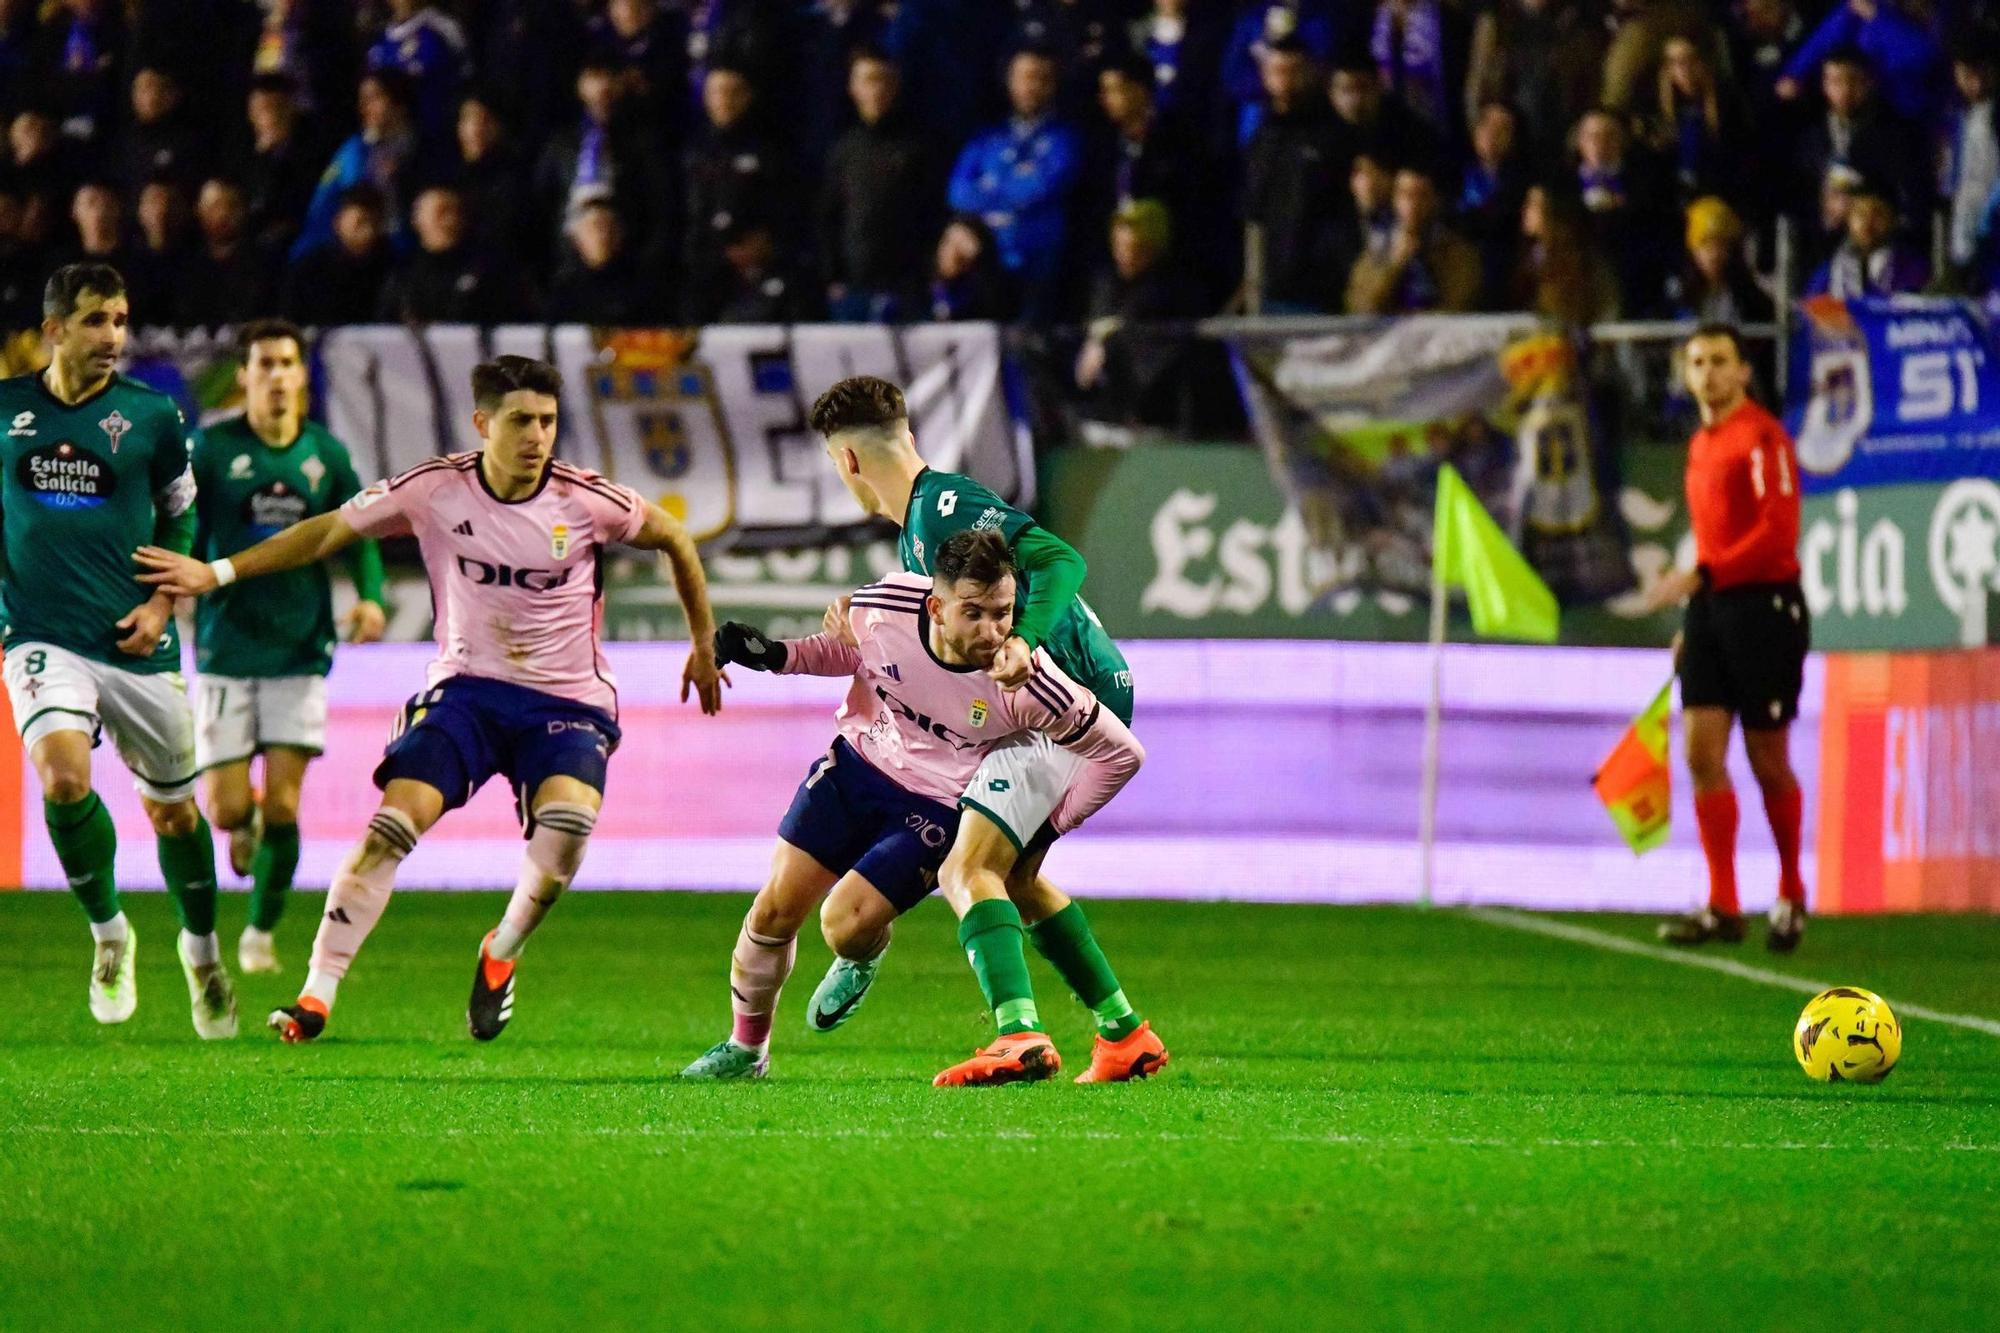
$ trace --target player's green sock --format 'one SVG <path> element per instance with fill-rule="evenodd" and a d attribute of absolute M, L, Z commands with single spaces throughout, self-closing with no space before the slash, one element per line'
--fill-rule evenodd
<path fill-rule="evenodd" d="M 90 791 L 81 801 L 68 803 L 44 802 L 45 824 L 72 891 L 94 925 L 114 920 L 121 910 L 114 875 L 116 835 L 112 818 L 96 792 Z"/>
<path fill-rule="evenodd" d="M 288 892 L 292 886 L 300 855 L 300 837 L 297 823 L 266 823 L 263 838 L 253 862 L 253 882 L 249 905 L 248 922 L 254 928 L 268 933 L 273 930 L 282 916 Z"/>
<path fill-rule="evenodd" d="M 958 939 L 968 955 L 986 1001 L 991 1008 L 1000 1034 L 1042 1030 L 1025 959 L 1023 922 L 1017 909 L 1007 899 L 991 899 L 974 902 L 959 923 Z"/>
<path fill-rule="evenodd" d="M 1029 933 L 1037 950 L 1055 969 L 1079 1000 L 1092 1011 L 1098 1028 L 1106 1040 L 1119 1041 L 1138 1029 L 1143 1020 L 1128 1002 L 1078 903 L 1072 901 L 1068 907 L 1031 927 Z"/>
<path fill-rule="evenodd" d="M 158 836 L 159 863 L 167 886 L 174 899 L 183 929 L 193 936 L 208 936 L 215 932 L 217 891 L 212 835 L 206 818 L 198 815 L 195 828 L 183 834 Z"/>

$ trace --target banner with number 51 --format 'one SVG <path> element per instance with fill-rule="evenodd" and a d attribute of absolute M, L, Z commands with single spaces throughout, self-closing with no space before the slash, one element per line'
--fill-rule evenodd
<path fill-rule="evenodd" d="M 1987 310 L 1975 301 L 1947 298 L 1895 297 L 1844 300 L 1826 295 L 1801 301 L 1793 341 L 1787 423 L 1795 439 L 1806 494 L 1851 488 L 1952 480 L 1970 476 L 2000 477 L 2000 347 Z"/>

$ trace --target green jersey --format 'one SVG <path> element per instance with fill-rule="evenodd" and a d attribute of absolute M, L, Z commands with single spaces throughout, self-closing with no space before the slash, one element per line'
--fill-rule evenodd
<path fill-rule="evenodd" d="M 6 423 L 0 496 L 6 575 L 0 594 L 7 645 L 41 641 L 132 672 L 155 673 L 180 669 L 178 631 L 170 618 L 156 651 L 143 659 L 120 651 L 116 623 L 148 599 L 152 589 L 138 581 L 133 552 L 144 544 L 175 544 L 174 530 L 185 525 L 195 497 L 189 462 L 191 443 L 182 414 L 170 397 L 121 374 L 76 405 L 66 405 L 49 391 L 40 373 L 0 381 L 0 422 Z"/>
<path fill-rule="evenodd" d="M 333 511 L 362 489 L 346 448 L 319 424 L 307 420 L 298 438 L 282 449 L 265 443 L 240 416 L 203 428 L 194 449 L 193 465 L 197 488 L 197 555 L 206 561 L 231 556 L 299 522 Z M 336 640 L 329 574 L 321 563 L 232 584 L 201 599 L 196 612 L 198 670 L 205 674 L 258 678 L 328 673 Z M 359 568 L 355 575 L 362 597 L 380 600 L 379 574 L 371 590 Z"/>
<path fill-rule="evenodd" d="M 899 541 L 899 555 L 906 571 L 931 574 L 930 558 L 952 536 L 969 529 L 997 530 L 1018 553 L 1023 536 L 1036 522 L 970 477 L 926 469 L 915 482 Z M 1132 720 L 1133 684 L 1129 665 L 1090 607 L 1079 594 L 1057 614 L 1042 643 L 1059 667 L 1088 688 L 1128 726 Z M 1030 594 L 1030 574 L 1020 572 L 1018 601 L 1024 605 Z"/>

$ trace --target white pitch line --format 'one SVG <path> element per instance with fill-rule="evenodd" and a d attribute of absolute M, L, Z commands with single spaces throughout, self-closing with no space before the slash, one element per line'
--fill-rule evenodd
<path fill-rule="evenodd" d="M 1645 944 L 1616 934 L 1507 909 L 1479 908 L 1467 910 L 1464 915 L 1490 925 L 1541 935 L 1591 947 L 1655 959 L 1659 961 L 1718 972 L 1758 984 L 1769 985 L 1810 995 L 1832 988 L 1836 984 L 1782 973 L 1709 954 Z M 2000 1038 L 2000 1021 L 1979 1016 L 1942 1011 L 1887 996 L 1897 1015 L 1964 1028 Z"/>

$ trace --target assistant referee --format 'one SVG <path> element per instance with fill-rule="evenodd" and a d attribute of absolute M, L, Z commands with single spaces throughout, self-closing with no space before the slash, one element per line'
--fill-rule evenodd
<path fill-rule="evenodd" d="M 1677 662 L 1696 815 L 1711 883 L 1707 907 L 1661 926 L 1660 938 L 1681 945 L 1742 941 L 1744 934 L 1734 863 L 1740 808 L 1725 765 L 1733 718 L 1741 722 L 1749 762 L 1756 777 L 1780 858 L 1779 897 L 1770 914 L 1766 946 L 1784 954 L 1796 949 L 1805 925 L 1804 886 L 1799 867 L 1803 795 L 1789 760 L 1789 729 L 1797 714 L 1810 633 L 1797 556 L 1801 511 L 1794 444 L 1779 420 L 1747 396 L 1751 373 L 1738 330 L 1726 325 L 1703 325 L 1683 345 L 1683 374 L 1703 422 L 1690 443 L 1685 489 L 1698 562 L 1694 571 L 1675 570 L 1653 588 L 1658 608 L 1686 600 L 1684 627 L 1677 641 Z"/>

